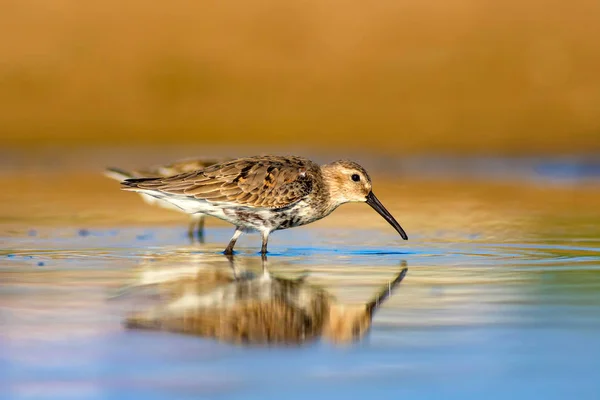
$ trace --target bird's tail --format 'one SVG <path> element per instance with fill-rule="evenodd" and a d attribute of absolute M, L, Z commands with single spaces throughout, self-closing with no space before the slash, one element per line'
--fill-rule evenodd
<path fill-rule="evenodd" d="M 130 179 L 126 179 L 121 182 L 121 189 L 126 190 L 130 190 L 135 191 L 140 188 L 139 187 L 140 182 L 141 183 L 145 183 L 154 181 L 158 181 L 157 182 L 161 180 L 161 178 L 128 178 Z"/>
<path fill-rule="evenodd" d="M 119 181 L 123 181 L 127 179 L 135 178 L 134 174 L 125 170 L 113 167 L 109 167 L 104 170 L 104 175 L 109 178 Z"/>

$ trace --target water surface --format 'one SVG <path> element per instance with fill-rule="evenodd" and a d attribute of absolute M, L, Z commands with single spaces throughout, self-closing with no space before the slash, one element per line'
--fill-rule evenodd
<path fill-rule="evenodd" d="M 245 398 L 350 398 L 411 396 L 421 398 L 596 398 L 600 390 L 600 229 L 600 188 L 596 175 L 586 175 L 586 179 L 571 179 L 562 173 L 559 180 L 545 179 L 461 179 L 411 176 L 394 179 L 389 173 L 374 186 L 376 194 L 409 233 L 409 242 L 405 242 L 366 205 L 345 205 L 325 220 L 306 227 L 275 233 L 270 242 L 269 269 L 275 274 L 292 278 L 307 274 L 307 280 L 350 305 L 367 301 L 375 289 L 394 277 L 405 260 L 409 269 L 406 278 L 374 317 L 371 332 L 359 342 L 341 347 L 323 339 L 292 347 L 254 347 L 226 344 L 217 340 L 160 332 L 124 330 L 122 321 L 137 299 L 108 299 L 149 268 L 174 269 L 202 265 L 208 258 L 227 267 L 220 254 L 232 232 L 232 228 L 209 218 L 205 244 L 188 243 L 185 216 L 144 206 L 134 194 L 119 192 L 113 183 L 89 171 L 65 171 L 51 172 L 32 171 L 24 175 L 2 174 L 0 276 L 0 398 L 5 399 Z M 250 235 L 239 240 L 237 257 L 249 270 L 260 271 L 259 237 Z"/>

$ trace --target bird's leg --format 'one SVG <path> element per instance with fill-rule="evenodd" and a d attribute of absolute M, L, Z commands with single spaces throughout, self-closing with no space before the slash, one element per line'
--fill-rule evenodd
<path fill-rule="evenodd" d="M 243 232 L 241 228 L 240 227 L 236 227 L 236 229 L 228 245 L 224 251 L 225 256 L 226 255 L 232 255 L 233 253 L 233 249 L 237 240 L 239 237 Z"/>
<path fill-rule="evenodd" d="M 262 243 L 261 250 L 261 254 L 264 255 L 267 253 L 267 248 L 269 232 L 267 231 L 265 231 L 261 233 L 262 237 Z"/>
<path fill-rule="evenodd" d="M 197 241 L 204 244 L 204 214 L 192 214 L 191 219 L 188 230 L 188 236 L 191 242 L 194 243 L 197 237 Z"/>
<path fill-rule="evenodd" d="M 204 243 L 204 234 L 205 216 L 202 214 L 197 215 L 199 216 L 194 216 L 194 218 L 198 219 L 196 220 L 197 226 L 196 231 L 196 235 L 200 243 Z"/>
<path fill-rule="evenodd" d="M 190 221 L 188 231 L 188 235 L 190 242 L 194 243 L 195 241 L 195 231 L 196 221 L 195 216 L 192 215 Z"/>

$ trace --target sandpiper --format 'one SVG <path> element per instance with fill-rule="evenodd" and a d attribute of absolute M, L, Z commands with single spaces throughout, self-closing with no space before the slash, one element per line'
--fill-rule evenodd
<path fill-rule="evenodd" d="M 326 290 L 308 283 L 304 277 L 292 279 L 274 276 L 266 268 L 266 258 L 263 258 L 263 273 L 259 275 L 246 275 L 242 278 L 226 276 L 221 272 L 219 276 L 208 275 L 212 288 L 206 286 L 207 279 L 199 273 L 196 278 L 200 285 L 191 284 L 186 279 L 180 287 L 174 282 L 169 282 L 168 290 L 164 295 L 168 298 L 167 303 L 129 314 L 124 325 L 129 328 L 156 330 L 214 338 L 225 342 L 249 345 L 304 344 L 323 337 L 334 343 L 343 344 L 354 342 L 362 338 L 369 331 L 374 314 L 405 276 L 407 271 L 405 264 L 392 280 L 381 287 L 369 302 L 356 305 L 342 304 Z"/>
<path fill-rule="evenodd" d="M 170 164 L 153 166 L 148 168 L 130 171 L 112 167 L 106 169 L 104 173 L 107 177 L 117 180 L 120 182 L 127 179 L 138 178 L 161 177 L 167 177 L 179 174 L 198 170 L 220 162 L 226 161 L 226 159 L 219 159 L 201 158 L 199 159 L 188 159 L 180 160 Z M 192 241 L 196 237 L 203 242 L 204 234 L 204 214 L 201 213 L 191 214 L 191 222 L 189 226 L 188 235 Z M 167 209 L 184 212 L 182 209 L 166 201 L 161 200 L 155 197 L 140 193 L 140 195 L 147 204 L 154 205 Z"/>
<path fill-rule="evenodd" d="M 371 180 L 365 169 L 354 161 L 342 160 L 320 166 L 308 159 L 294 156 L 257 156 L 231 160 L 191 172 L 184 173 L 169 177 L 128 179 L 122 182 L 122 189 L 142 193 L 168 202 L 191 214 L 201 213 L 222 219 L 235 225 L 236 229 L 224 253 L 232 254 L 235 243 L 242 233 L 248 231 L 258 231 L 262 237 L 261 253 L 266 254 L 269 234 L 274 231 L 308 224 L 325 217 L 342 204 L 350 202 L 366 202 L 394 227 L 404 240 L 409 239 L 401 226 L 373 194 Z"/>

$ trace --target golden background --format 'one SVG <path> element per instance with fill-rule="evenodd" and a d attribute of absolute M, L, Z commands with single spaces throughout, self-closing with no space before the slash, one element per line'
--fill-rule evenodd
<path fill-rule="evenodd" d="M 504 1 L 448 0 L 424 1 L 260 1 L 150 1 L 1 0 L 0 21 L 0 134 L 6 146 L 163 144 L 313 146 L 316 140 L 322 148 L 355 149 L 394 153 L 566 154 L 600 152 L 600 3 L 596 0 L 554 1 L 548 0 Z"/>

